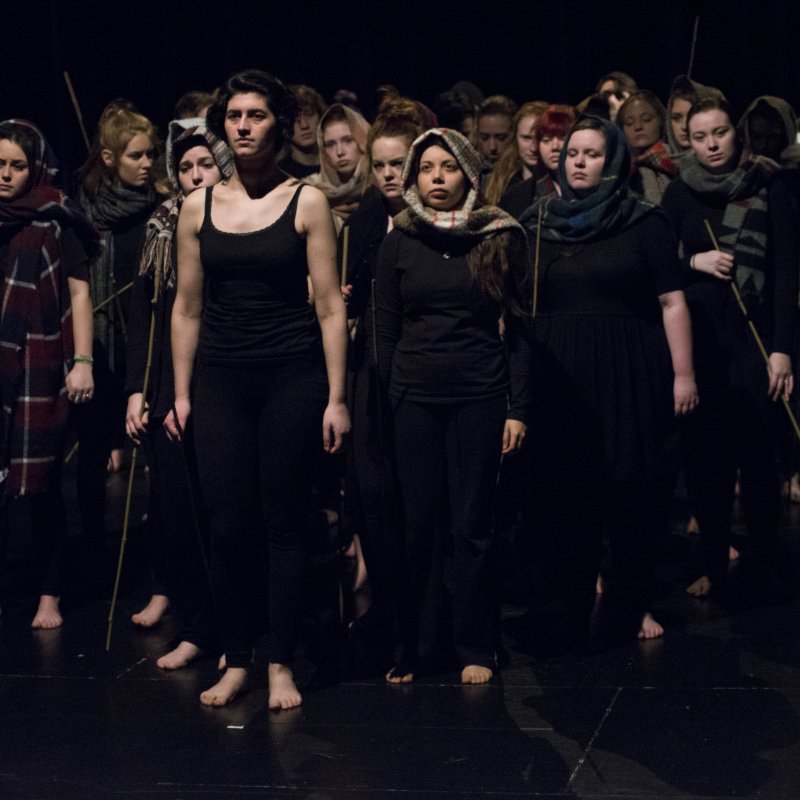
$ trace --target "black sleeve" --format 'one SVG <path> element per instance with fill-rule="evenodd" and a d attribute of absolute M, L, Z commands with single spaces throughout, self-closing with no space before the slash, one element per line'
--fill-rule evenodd
<path fill-rule="evenodd" d="M 400 337 L 402 326 L 402 300 L 400 290 L 400 276 L 396 268 L 400 238 L 403 234 L 395 229 L 384 239 L 378 255 L 376 283 L 378 366 L 379 374 L 383 385 L 388 387 L 391 373 L 391 365 L 395 347 Z"/>
<path fill-rule="evenodd" d="M 677 178 L 668 185 L 662 198 L 661 207 L 673 232 L 673 237 L 675 241 L 675 252 L 680 258 L 680 264 L 685 275 L 691 271 L 690 262 L 693 252 L 689 252 L 687 247 L 683 246 L 683 252 L 680 252 L 681 228 L 682 224 L 681 213 L 686 201 L 684 184 Z"/>
<path fill-rule="evenodd" d="M 678 258 L 678 246 L 676 236 L 666 217 L 667 216 L 657 209 L 648 215 L 640 229 L 640 235 L 647 254 L 647 260 L 654 286 L 658 295 L 683 289 L 685 284 L 685 275 L 684 270 Z"/>
<path fill-rule="evenodd" d="M 800 227 L 800 214 L 798 210 L 797 198 L 779 174 L 770 185 L 768 198 L 769 220 L 769 239 L 774 278 L 773 297 L 774 318 L 772 351 L 793 355 L 794 329 L 797 312 L 798 294 L 798 269 L 800 265 L 800 248 L 798 240 L 798 227 Z"/>
<path fill-rule="evenodd" d="M 129 302 L 129 314 L 127 332 L 127 370 L 125 390 L 127 396 L 143 391 L 149 341 L 150 323 L 154 285 L 150 277 L 137 274 L 134 279 Z"/>
<path fill-rule="evenodd" d="M 88 265 L 89 257 L 83 244 L 78 236 L 71 227 L 66 227 L 63 231 L 61 237 L 61 250 L 64 268 L 68 277 L 89 282 L 89 270 Z"/>
<path fill-rule="evenodd" d="M 510 382 L 508 418 L 518 420 L 528 424 L 532 402 L 532 359 L 525 316 L 525 298 L 530 287 L 528 276 L 529 255 L 525 238 L 522 234 L 518 235 L 512 233 L 509 251 L 509 275 L 511 283 L 509 289 L 513 299 L 512 308 L 505 314 L 505 343 L 509 367 Z"/>

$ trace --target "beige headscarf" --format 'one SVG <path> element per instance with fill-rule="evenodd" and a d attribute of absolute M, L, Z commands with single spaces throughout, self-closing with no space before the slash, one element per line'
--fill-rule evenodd
<path fill-rule="evenodd" d="M 369 184 L 370 174 L 367 152 L 367 141 L 370 125 L 360 113 L 345 105 L 337 103 L 330 106 L 321 117 L 317 130 L 317 140 L 320 156 L 320 171 L 305 178 L 302 182 L 316 187 L 323 191 L 327 197 L 338 229 L 357 207 Z M 323 144 L 324 139 L 323 131 L 333 113 L 343 113 L 361 152 L 354 174 L 348 181 L 343 182 L 335 169 L 329 162 L 326 156 Z"/>

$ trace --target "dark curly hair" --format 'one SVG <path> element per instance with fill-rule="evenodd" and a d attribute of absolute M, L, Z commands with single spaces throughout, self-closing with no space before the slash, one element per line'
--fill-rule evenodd
<path fill-rule="evenodd" d="M 297 113 L 297 105 L 293 94 L 279 79 L 264 71 L 256 69 L 248 69 L 233 74 L 220 89 L 217 100 L 208 112 L 207 118 L 208 126 L 213 133 L 224 141 L 227 141 L 224 124 L 228 103 L 234 95 L 254 93 L 264 97 L 270 110 L 276 116 L 275 149 L 276 153 L 290 139 Z"/>

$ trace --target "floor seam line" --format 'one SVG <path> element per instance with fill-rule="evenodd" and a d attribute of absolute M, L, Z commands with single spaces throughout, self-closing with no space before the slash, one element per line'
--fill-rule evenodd
<path fill-rule="evenodd" d="M 580 770 L 584 764 L 590 757 L 591 750 L 605 723 L 609 717 L 619 696 L 623 690 L 623 687 L 618 686 L 614 695 L 606 709 L 597 727 L 584 750 L 584 754 L 578 761 L 563 791 L 565 793 L 569 792 Z"/>

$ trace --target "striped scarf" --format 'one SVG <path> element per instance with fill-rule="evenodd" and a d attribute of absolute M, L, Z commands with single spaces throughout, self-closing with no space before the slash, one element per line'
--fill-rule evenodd
<path fill-rule="evenodd" d="M 208 149 L 220 170 L 223 179 L 230 178 L 234 168 L 233 155 L 228 145 L 212 133 L 203 122 L 188 127 L 180 121 L 172 121 L 170 125 L 170 132 L 166 147 L 167 170 L 176 192 L 176 196 L 167 200 L 157 207 L 148 221 L 140 265 L 139 274 L 152 276 L 154 283 L 162 289 L 174 289 L 177 280 L 176 269 L 173 259 L 173 244 L 181 207 L 185 197 L 178 180 L 178 166 L 175 154 L 181 142 L 197 139 L 198 145 L 202 142 Z"/>
<path fill-rule="evenodd" d="M 475 149 L 462 134 L 448 128 L 433 128 L 420 135 L 412 144 L 406 159 L 402 175 L 404 190 L 403 196 L 408 207 L 394 218 L 393 226 L 412 234 L 424 233 L 432 228 L 438 232 L 460 236 L 481 237 L 506 230 L 520 230 L 520 226 L 512 216 L 498 208 L 480 204 L 481 159 Z M 415 181 L 415 174 L 421 156 L 425 149 L 442 141 L 455 158 L 467 178 L 468 186 L 466 197 L 460 208 L 447 211 L 434 210 L 424 205 Z"/>
<path fill-rule="evenodd" d="M 762 297 L 765 280 L 769 218 L 767 200 L 769 178 L 778 168 L 774 161 L 760 156 L 744 161 L 731 171 L 723 173 L 713 173 L 701 164 L 694 153 L 690 153 L 680 164 L 681 179 L 694 191 L 716 199 L 727 200 L 722 222 L 722 230 L 715 232 L 719 246 L 723 251 L 733 254 L 736 267 L 736 282 L 743 295 L 753 298 Z"/>

